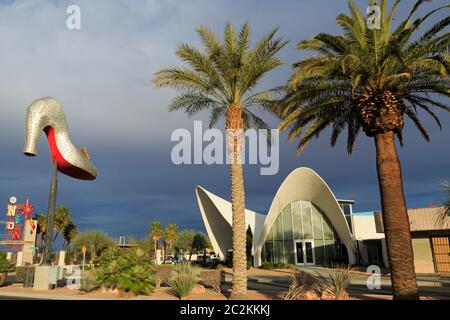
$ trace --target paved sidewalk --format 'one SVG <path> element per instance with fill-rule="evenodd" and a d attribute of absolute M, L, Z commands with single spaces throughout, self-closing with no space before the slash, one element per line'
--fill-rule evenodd
<path fill-rule="evenodd" d="M 293 270 L 277 269 L 270 269 L 266 270 L 260 269 L 251 269 L 248 273 L 248 285 L 249 289 L 260 290 L 287 290 L 290 284 L 290 277 Z M 429 274 L 431 275 L 419 274 L 417 279 L 420 295 L 425 298 L 450 300 L 450 277 L 447 275 L 443 275 Z M 353 273 L 351 284 L 348 291 L 351 295 L 364 296 L 372 298 L 380 297 L 381 298 L 391 298 L 391 286 L 390 275 L 381 275 L 381 289 L 377 290 L 369 290 L 367 287 L 367 281 L 368 275 L 360 272 Z M 324 274 L 325 268 L 313 266 L 307 267 L 301 267 L 302 270 L 311 274 Z M 226 281 L 231 281 L 231 270 L 227 270 Z"/>

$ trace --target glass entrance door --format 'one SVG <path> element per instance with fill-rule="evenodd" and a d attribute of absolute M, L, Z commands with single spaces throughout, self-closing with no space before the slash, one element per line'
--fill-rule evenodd
<path fill-rule="evenodd" d="M 296 265 L 311 265 L 315 264 L 313 245 L 313 241 L 311 240 L 296 240 L 294 241 L 295 245 L 294 247 L 295 249 Z"/>

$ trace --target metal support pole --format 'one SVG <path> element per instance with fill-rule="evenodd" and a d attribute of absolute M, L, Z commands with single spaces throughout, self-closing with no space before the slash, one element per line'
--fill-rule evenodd
<path fill-rule="evenodd" d="M 57 186 L 57 160 L 55 160 L 53 164 L 53 169 L 50 188 L 49 201 L 48 206 L 47 225 L 45 235 L 45 243 L 43 261 L 43 265 L 51 265 L 51 258 L 53 235 L 54 220 L 56 208 Z"/>
<path fill-rule="evenodd" d="M 85 269 L 85 252 L 83 252 L 83 256 L 82 267 L 83 272 Z"/>

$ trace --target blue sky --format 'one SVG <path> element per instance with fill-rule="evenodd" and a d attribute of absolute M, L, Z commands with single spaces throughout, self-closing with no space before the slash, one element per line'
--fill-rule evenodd
<path fill-rule="evenodd" d="M 179 63 L 174 54 L 175 46 L 183 42 L 200 44 L 194 29 L 200 24 L 207 25 L 220 35 L 227 20 L 239 25 L 248 20 L 252 29 L 252 39 L 256 40 L 274 27 L 280 27 L 279 34 L 292 41 L 280 54 L 287 64 L 266 77 L 260 87 L 271 87 L 283 84 L 291 72 L 290 64 L 304 56 L 295 50 L 295 43 L 319 32 L 340 32 L 335 23 L 336 14 L 347 11 L 346 0 L 229 1 L 205 0 L 129 1 L 93 0 L 79 1 L 0 1 L 0 141 L 1 145 L 0 170 L 0 207 L 6 207 L 9 196 L 15 195 L 23 202 L 28 196 L 38 212 L 46 212 L 50 172 L 49 152 L 45 139 L 41 139 L 39 157 L 29 158 L 22 155 L 26 107 L 35 99 L 51 95 L 62 103 L 68 120 L 72 141 L 79 146 L 86 144 L 99 171 L 98 179 L 92 182 L 78 181 L 61 175 L 59 180 L 58 203 L 68 206 L 80 230 L 101 229 L 116 237 L 123 235 L 145 236 L 149 222 L 158 220 L 165 224 L 175 222 L 182 228 L 204 229 L 193 190 L 197 184 L 225 198 L 229 198 L 228 166 L 222 165 L 208 166 L 204 165 L 174 166 L 170 159 L 171 144 L 170 135 L 175 128 L 193 129 L 193 120 L 207 120 L 206 113 L 189 119 L 182 113 L 167 113 L 167 106 L 176 93 L 170 89 L 155 90 L 150 83 L 156 70 Z M 287 144 L 285 134 L 280 137 L 280 172 L 274 176 L 259 176 L 259 166 L 245 167 L 247 207 L 265 214 L 277 189 L 289 172 L 300 166 L 310 166 L 323 177 L 338 197 L 356 200 L 355 211 L 371 211 L 380 209 L 373 141 L 361 135 L 351 156 L 347 155 L 341 140 L 335 148 L 329 146 L 329 135 L 325 134 L 307 148 L 299 158 L 295 154 L 295 144 Z M 420 207 L 441 202 L 440 180 L 450 179 L 449 168 L 450 153 L 448 124 L 450 115 L 438 112 L 445 127 L 441 132 L 427 115 L 423 115 L 425 125 L 430 131 L 432 142 L 426 143 L 408 122 L 405 129 L 405 147 L 399 149 L 408 207 Z M 66 28 L 66 7 L 75 3 L 81 7 L 81 30 L 71 31 Z M 435 0 L 423 7 L 419 14 L 448 2 Z M 398 11 L 402 18 L 407 14 L 411 1 L 403 1 Z M 263 118 L 276 128 L 277 121 L 264 113 Z M 437 15 L 430 23 L 444 17 L 449 11 Z M 355 1 L 365 7 L 367 0 Z"/>

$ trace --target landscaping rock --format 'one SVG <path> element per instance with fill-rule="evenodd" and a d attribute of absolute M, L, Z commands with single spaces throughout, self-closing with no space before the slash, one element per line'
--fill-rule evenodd
<path fill-rule="evenodd" d="M 115 294 L 119 293 L 118 289 L 114 289 L 102 287 L 101 290 L 102 293 L 111 293 Z"/>
<path fill-rule="evenodd" d="M 200 284 L 197 284 L 197 286 L 196 284 L 192 290 L 192 293 L 204 293 L 206 290 L 204 286 Z"/>
<path fill-rule="evenodd" d="M 299 295 L 297 299 L 300 300 L 321 300 L 320 295 L 315 291 L 305 291 Z"/>
<path fill-rule="evenodd" d="M 323 300 L 345 300 L 349 299 L 349 295 L 348 295 L 347 291 L 342 292 L 338 298 L 336 299 L 335 294 L 329 291 L 324 291 L 322 294 L 321 299 Z"/>

